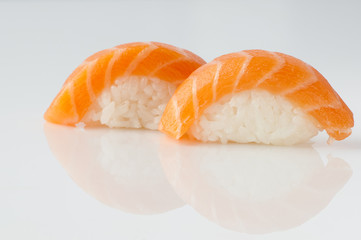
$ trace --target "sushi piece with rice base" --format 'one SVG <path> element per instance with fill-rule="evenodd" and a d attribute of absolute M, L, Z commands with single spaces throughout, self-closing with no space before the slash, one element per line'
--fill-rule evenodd
<path fill-rule="evenodd" d="M 174 46 L 156 42 L 136 42 L 121 45 L 95 53 L 78 66 L 65 82 L 62 88 L 43 116 L 47 121 L 58 124 L 83 127 L 104 125 L 110 127 L 117 127 L 157 129 L 162 114 L 167 103 L 178 85 L 189 76 L 192 72 L 205 63 L 203 59 L 188 51 Z"/>
<path fill-rule="evenodd" d="M 324 129 L 329 134 L 329 143 L 335 140 L 343 140 L 351 134 L 354 123 L 352 112 L 324 77 L 314 68 L 301 60 L 285 54 L 261 50 L 246 50 L 240 52 L 223 55 L 202 66 L 191 74 L 176 91 L 167 105 L 160 122 L 159 130 L 174 138 L 178 139 L 186 135 L 204 142 L 216 142 L 259 143 L 279 145 L 292 145 L 307 141 Z"/>

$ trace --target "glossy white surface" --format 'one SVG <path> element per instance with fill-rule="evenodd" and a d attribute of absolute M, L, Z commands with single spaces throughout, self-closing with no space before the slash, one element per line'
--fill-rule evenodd
<path fill-rule="evenodd" d="M 0 239 L 254 239 L 361 239 L 361 211 L 361 99 L 359 91 L 361 42 L 360 13 L 361 5 L 356 1 L 341 2 L 331 1 L 264 1 L 261 5 L 251 1 L 231 1 L 224 3 L 214 1 L 150 2 L 123 1 L 117 2 L 32 2 L 0 2 L 0 61 L 1 65 L 0 172 Z M 275 147 L 259 145 L 229 145 L 177 143 L 157 132 L 141 130 L 121 130 L 97 129 L 85 131 L 44 123 L 42 115 L 68 75 L 84 58 L 96 51 L 126 42 L 149 40 L 165 42 L 186 48 L 209 60 L 221 54 L 251 48 L 260 48 L 288 53 L 307 61 L 323 73 L 354 113 L 355 127 L 351 136 L 344 141 L 328 146 L 326 133 L 322 133 L 307 144 L 295 147 Z"/>

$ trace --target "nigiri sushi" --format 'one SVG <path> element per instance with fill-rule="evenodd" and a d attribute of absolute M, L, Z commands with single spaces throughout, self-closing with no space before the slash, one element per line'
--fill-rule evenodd
<path fill-rule="evenodd" d="M 296 58 L 282 53 L 260 50 L 246 50 L 240 52 L 223 55 L 202 66 L 192 73 L 178 88 L 167 105 L 160 122 L 159 130 L 177 139 L 187 133 L 191 137 L 206 142 L 218 142 L 259 143 L 279 145 L 291 145 L 307 141 L 324 129 L 329 135 L 329 142 L 344 139 L 350 135 L 354 122 L 352 112 L 327 81 L 315 68 Z"/>
<path fill-rule="evenodd" d="M 206 62 L 196 55 L 186 50 L 166 44 L 155 42 L 136 42 L 121 45 L 95 53 L 78 66 L 65 82 L 62 88 L 45 113 L 44 117 L 47 121 L 58 124 L 74 126 L 95 125 L 105 125 L 109 127 L 123 127 L 157 129 L 161 116 L 167 103 L 178 85 L 184 80 L 196 69 Z"/>

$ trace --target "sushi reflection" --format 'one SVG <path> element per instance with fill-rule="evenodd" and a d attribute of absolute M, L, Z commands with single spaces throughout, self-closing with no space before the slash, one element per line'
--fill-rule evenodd
<path fill-rule="evenodd" d="M 203 216 L 225 228 L 243 233 L 260 234 L 286 230 L 302 224 L 314 216 L 327 206 L 334 196 L 346 183 L 352 175 L 352 170 L 346 162 L 338 158 L 329 157 L 326 165 L 317 152 L 309 146 L 291 147 L 284 147 L 248 144 L 244 145 L 234 144 L 223 145 L 217 144 L 197 144 L 190 142 L 177 142 L 166 138 L 160 148 L 162 166 L 170 183 L 181 198 Z"/>
<path fill-rule="evenodd" d="M 152 131 L 126 130 L 127 129 L 118 130 L 105 128 L 85 130 L 55 125 L 47 122 L 44 127 L 45 134 L 52 152 L 73 180 L 84 190 L 92 196 L 105 204 L 123 211 L 136 214 L 153 214 L 165 212 L 180 207 L 184 205 L 183 201 L 178 197 L 165 178 L 162 168 L 160 164 L 157 150 L 159 133 Z"/>

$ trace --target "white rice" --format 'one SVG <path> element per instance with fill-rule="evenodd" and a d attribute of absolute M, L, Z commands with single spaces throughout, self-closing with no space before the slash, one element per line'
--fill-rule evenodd
<path fill-rule="evenodd" d="M 103 91 L 84 118 L 83 122 L 97 123 L 111 127 L 140 128 L 157 129 L 159 122 L 167 103 L 173 94 L 176 88 L 175 84 L 161 80 L 157 78 L 153 78 L 138 76 L 133 76 L 125 78 L 120 78 L 116 80 L 114 85 Z"/>
<path fill-rule="evenodd" d="M 273 95 L 266 91 L 256 90 L 251 90 L 235 94 L 229 94 L 207 108 L 202 115 L 192 126 L 190 130 L 190 135 L 201 141 L 208 142 L 220 142 L 225 143 L 229 142 L 248 143 L 250 142 L 279 145 L 291 145 L 306 141 L 317 134 L 319 130 L 316 126 L 316 120 L 306 114 L 299 108 L 292 107 L 292 104 L 283 97 Z"/>

